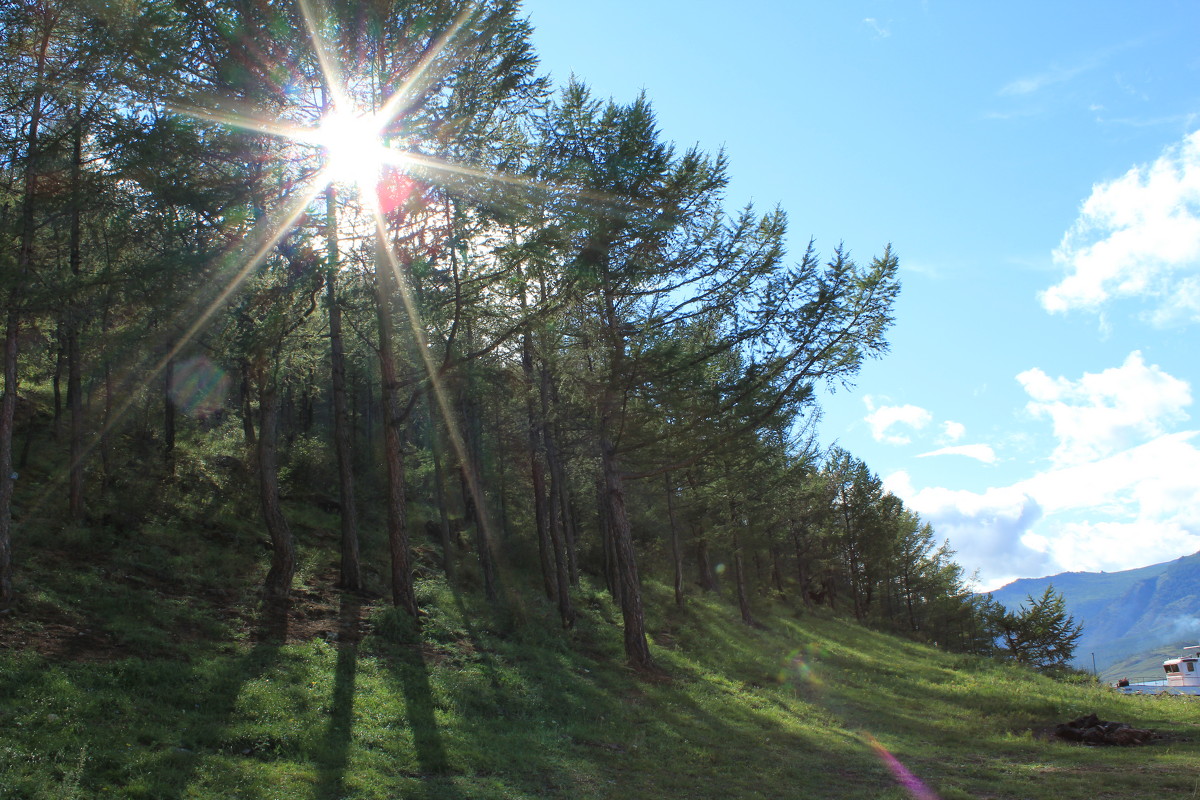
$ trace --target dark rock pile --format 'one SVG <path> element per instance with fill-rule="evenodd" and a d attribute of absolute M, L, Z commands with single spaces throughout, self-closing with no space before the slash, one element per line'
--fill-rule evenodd
<path fill-rule="evenodd" d="M 1135 728 L 1125 723 L 1100 720 L 1094 713 L 1067 723 L 1060 724 L 1046 731 L 1050 737 L 1090 745 L 1116 745 L 1125 746 L 1147 744 L 1152 740 L 1160 737 L 1151 730 Z"/>

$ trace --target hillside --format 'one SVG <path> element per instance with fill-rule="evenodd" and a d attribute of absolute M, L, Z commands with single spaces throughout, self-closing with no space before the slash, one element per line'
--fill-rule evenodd
<path fill-rule="evenodd" d="M 316 798 L 904 798 L 916 779 L 943 798 L 1121 798 L 1162 796 L 1194 789 L 1200 707 L 1180 700 L 1121 696 L 1088 681 L 1061 682 L 987 659 L 947 653 L 867 629 L 827 612 L 797 616 L 774 602 L 757 607 L 761 628 L 744 626 L 734 605 L 718 595 L 691 593 L 684 609 L 674 609 L 667 587 L 647 584 L 655 670 L 640 674 L 625 668 L 616 609 L 606 592 L 582 586 L 578 624 L 563 633 L 548 602 L 511 593 L 503 606 L 490 605 L 427 570 L 418 585 L 426 616 L 419 634 L 377 598 L 332 592 L 329 561 L 309 550 L 287 643 L 274 645 L 257 639 L 255 592 L 240 589 L 257 547 L 161 530 L 146 533 L 140 551 L 99 558 L 115 541 L 92 532 L 31 541 L 24 598 L 0 630 L 0 796 L 7 798 L 161 797 Z M 1034 730 L 1089 713 L 1157 730 L 1170 739 L 1138 750 L 1087 748 L 1033 738 Z M 185 580 L 166 580 L 166 570 L 185 555 L 200 566 Z M 321 543 L 326 535 L 318 524 L 302 533 L 303 544 Z"/>
<path fill-rule="evenodd" d="M 1093 652 L 1098 667 L 1102 672 L 1146 651 L 1173 653 L 1181 641 L 1200 636 L 1200 620 L 1195 612 L 1200 605 L 1200 552 L 1173 561 L 1115 573 L 1066 573 L 1042 578 L 1018 580 L 992 593 L 993 598 L 1009 607 L 1019 606 L 1030 594 L 1037 596 L 1050 584 L 1064 595 L 1069 612 L 1085 627 L 1076 651 L 1078 667 L 1090 669 Z"/>

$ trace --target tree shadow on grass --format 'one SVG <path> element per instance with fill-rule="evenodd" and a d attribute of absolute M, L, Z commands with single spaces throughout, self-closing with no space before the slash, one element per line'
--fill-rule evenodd
<path fill-rule="evenodd" d="M 398 648 L 387 662 L 394 678 L 399 685 L 404 698 L 408 727 L 412 737 L 412 743 L 418 775 L 422 782 L 422 794 L 428 798 L 448 799 L 464 797 L 453 784 L 450 774 L 452 769 L 436 720 L 435 707 L 426 656 L 420 645 L 412 645 Z"/>
<path fill-rule="evenodd" d="M 345 774 L 349 765 L 349 751 L 353 733 L 353 721 L 362 603 L 361 598 L 354 593 L 342 592 L 339 612 L 338 651 L 330 717 L 324 737 L 324 748 L 318 764 L 318 781 L 316 794 L 317 798 L 341 798 L 344 793 Z"/>
<path fill-rule="evenodd" d="M 238 699 L 247 684 L 269 673 L 277 664 L 287 633 L 287 605 L 280 607 L 262 607 L 256 621 L 253 646 L 242 655 L 224 657 L 215 654 L 196 665 L 192 672 L 187 691 L 172 699 L 180 707 L 178 745 L 164 752 L 154 765 L 151 796 L 166 798 L 190 796 L 190 786 L 204 774 L 208 757 L 224 755 L 236 746 L 227 741 L 227 734 L 236 723 Z"/>

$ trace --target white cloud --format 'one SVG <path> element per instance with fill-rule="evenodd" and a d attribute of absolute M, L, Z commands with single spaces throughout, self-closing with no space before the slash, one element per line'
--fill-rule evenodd
<path fill-rule="evenodd" d="M 1077 219 L 1054 252 L 1054 258 L 1069 274 L 1041 295 L 1042 304 L 1050 313 L 1081 309 L 1095 311 L 1112 299 L 1137 297 L 1155 301 L 1154 321 L 1160 324 L 1181 320 L 1200 321 L 1200 130 L 1168 149 L 1151 165 L 1135 166 L 1116 180 L 1095 184 Z"/>
<path fill-rule="evenodd" d="M 877 38 L 887 38 L 891 36 L 891 31 L 874 18 L 866 18 L 862 21 L 874 30 Z"/>
<path fill-rule="evenodd" d="M 970 445 L 960 445 L 944 447 L 930 452 L 919 454 L 919 458 L 948 455 L 956 455 L 971 458 L 987 464 L 996 462 L 996 456 L 992 447 L 985 444 L 972 444 Z"/>
<path fill-rule="evenodd" d="M 1007 84 L 999 90 L 998 94 L 1004 96 L 1019 96 L 1032 94 L 1047 86 L 1068 81 L 1094 67 L 1096 63 L 1088 63 L 1067 68 L 1055 66 L 1039 74 L 1017 79 Z"/>
<path fill-rule="evenodd" d="M 981 586 L 992 589 L 1016 577 L 1071 571 L 1122 570 L 1159 562 L 1200 550 L 1200 450 L 1196 445 L 1198 430 L 1160 436 L 1153 440 L 1088 463 L 1053 469 L 1008 486 L 973 492 L 932 487 L 917 489 L 905 471 L 884 478 L 884 487 L 901 498 L 958 551 L 957 561 L 969 572 L 979 569 Z"/>
<path fill-rule="evenodd" d="M 1049 552 L 1058 563 L 1069 564 L 1072 571 L 1120 571 L 1135 566 L 1163 562 L 1200 549 L 1200 535 L 1173 521 L 1138 520 L 1127 522 L 1110 521 L 1066 523 L 1049 542 Z M 1136 553 L 1136 564 L 1130 564 L 1130 551 Z"/>
<path fill-rule="evenodd" d="M 948 540 L 957 553 L 956 560 L 969 573 L 979 570 L 982 584 L 992 586 L 1012 577 L 1047 574 L 1053 567 L 1052 557 L 1030 546 L 1022 540 L 1044 513 L 1037 500 L 1017 487 L 991 488 L 982 493 L 933 487 L 916 490 L 906 472 L 899 472 L 884 478 L 884 487 L 899 497 L 924 520 L 931 523 L 938 535 Z"/>
<path fill-rule="evenodd" d="M 1148 522 L 1177 522 L 1200 532 L 1200 451 L 1193 442 L 1199 433 L 1194 430 L 1163 436 L 1098 460 L 1045 472 L 1018 483 L 1016 487 L 1038 498 L 1048 513 L 1096 511 L 1096 515 L 1127 520 L 1138 519 Z"/>
<path fill-rule="evenodd" d="M 1167 424 L 1188 418 L 1185 409 L 1192 401 L 1189 383 L 1170 375 L 1156 365 L 1147 366 L 1141 353 L 1134 350 L 1121 366 L 1098 373 L 1086 373 L 1076 382 L 1063 377 L 1051 378 L 1038 368 L 1017 374 L 1017 379 L 1031 399 L 1026 408 L 1036 417 L 1049 418 L 1059 442 L 1051 457 L 1058 464 L 1074 464 L 1093 460 L 1166 432 Z"/>
<path fill-rule="evenodd" d="M 1168 560 L 1200 550 L 1200 430 L 1171 432 L 1175 424 L 1188 418 L 1186 411 L 1192 400 L 1189 384 L 1146 362 L 1140 351 L 1133 351 L 1120 366 L 1071 380 L 1033 369 L 1016 376 L 1030 398 L 1026 408 L 1035 416 L 1050 419 L 1056 439 L 1049 468 L 1028 478 L 980 492 L 915 486 L 907 472 L 897 472 L 884 479 L 884 486 L 928 522 L 958 552 L 957 561 L 970 573 L 978 569 L 980 586 L 990 590 L 1018 577 L 1073 571 L 1122 570 Z M 923 455 L 993 456 L 984 445 L 950 445 Z"/>
<path fill-rule="evenodd" d="M 910 444 L 911 439 L 906 432 L 892 430 L 898 427 L 904 427 L 920 431 L 932 421 L 932 415 L 925 409 L 912 405 L 888 405 L 876 406 L 872 396 L 865 396 L 864 401 L 869 413 L 864 419 L 870 426 L 875 441 L 898 445 Z"/>
<path fill-rule="evenodd" d="M 963 424 L 953 421 L 945 421 L 942 425 L 942 435 L 943 441 L 950 442 L 954 442 L 958 441 L 965 435 L 966 429 Z"/>

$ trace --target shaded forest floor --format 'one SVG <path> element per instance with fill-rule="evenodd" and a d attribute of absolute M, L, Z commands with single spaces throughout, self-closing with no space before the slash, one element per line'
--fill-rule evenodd
<path fill-rule="evenodd" d="M 102 533 L 68 530 L 30 544 L 20 603 L 0 622 L 0 796 L 7 798 L 531 798 L 546 797 L 833 798 L 922 797 L 922 785 L 942 798 L 1146 798 L 1200 792 L 1200 702 L 1193 698 L 1124 697 L 1089 682 L 1065 683 L 979 658 L 947 654 L 825 614 L 796 615 L 777 602 L 757 608 L 763 629 L 742 626 L 732 605 L 715 596 L 694 596 L 678 611 L 663 586 L 647 585 L 657 674 L 634 674 L 622 665 L 619 614 L 602 590 L 579 588 L 580 623 L 570 632 L 558 629 L 554 608 L 539 597 L 511 595 L 505 605 L 489 605 L 427 570 L 417 583 L 426 618 L 418 632 L 376 598 L 337 593 L 323 542 L 332 535 L 317 525 L 303 534 L 308 560 L 301 572 L 287 643 L 265 644 L 255 636 L 255 571 L 264 559 L 253 539 L 233 541 L 205 534 L 187 538 L 148 525 L 135 547 Z M 1164 738 L 1142 748 L 1092 748 L 1041 739 L 1034 731 L 1090 712 L 1160 732 Z"/>

